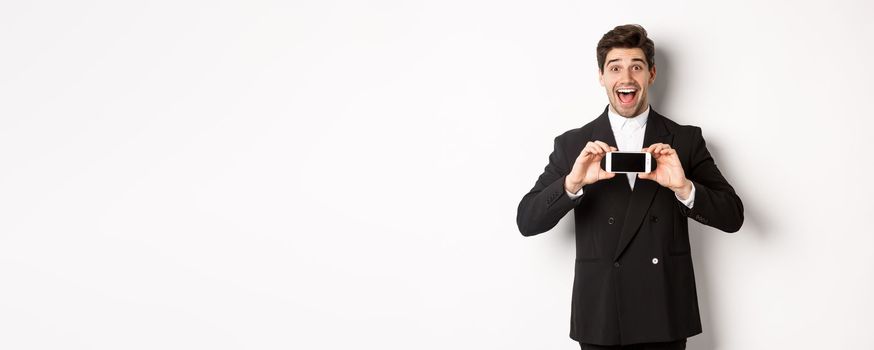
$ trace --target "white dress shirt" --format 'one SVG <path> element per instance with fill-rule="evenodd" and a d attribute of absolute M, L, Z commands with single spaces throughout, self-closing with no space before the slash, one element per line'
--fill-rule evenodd
<path fill-rule="evenodd" d="M 650 109 L 649 105 L 644 112 L 634 117 L 628 118 L 622 116 L 615 113 L 611 105 L 608 109 L 608 117 L 617 145 L 618 151 L 627 151 L 638 152 L 643 149 L 643 142 L 645 129 L 647 122 Z M 686 206 L 691 209 L 694 203 L 695 191 L 694 182 L 688 199 L 683 200 L 675 192 L 675 197 Z M 637 175 L 636 173 L 628 173 L 627 176 L 630 187 L 633 190 Z M 579 198 L 584 193 L 582 188 L 576 193 L 566 192 L 571 199 Z"/>

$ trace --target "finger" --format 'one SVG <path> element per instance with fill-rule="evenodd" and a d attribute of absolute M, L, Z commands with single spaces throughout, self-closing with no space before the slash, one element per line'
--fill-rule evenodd
<path fill-rule="evenodd" d="M 593 151 L 594 152 L 599 156 L 603 156 L 609 151 L 605 151 L 603 147 L 600 145 L 596 143 L 593 143 L 592 147 Z"/>
<path fill-rule="evenodd" d="M 659 152 L 663 154 L 668 154 L 670 151 L 674 150 L 669 146 L 671 145 L 663 145 L 660 150 Z"/>
<path fill-rule="evenodd" d="M 610 147 L 611 151 L 616 152 L 614 151 L 618 151 L 618 148 L 611 146 Z"/>
<path fill-rule="evenodd" d="M 606 142 L 600 141 L 595 141 L 595 144 L 599 146 L 604 152 L 610 152 L 610 146 L 605 143 Z"/>
<path fill-rule="evenodd" d="M 590 153 L 597 154 L 601 153 L 600 146 L 599 146 L 594 142 L 588 142 L 586 146 L 586 149 L 588 149 Z"/>
<path fill-rule="evenodd" d="M 587 147 L 584 147 L 582 151 L 580 153 L 580 157 L 584 157 L 588 156 L 590 152 L 589 151 Z"/>
<path fill-rule="evenodd" d="M 659 143 L 655 143 L 645 148 L 644 147 L 644 151 L 652 153 L 655 147 L 656 147 L 663 144 Z"/>
<path fill-rule="evenodd" d="M 583 150 L 583 152 L 587 154 L 591 154 L 595 153 L 595 146 L 593 142 L 588 142 L 585 146 Z"/>
<path fill-rule="evenodd" d="M 585 151 L 593 155 L 598 155 L 600 150 L 597 146 L 592 143 L 591 143 L 586 146 Z"/>

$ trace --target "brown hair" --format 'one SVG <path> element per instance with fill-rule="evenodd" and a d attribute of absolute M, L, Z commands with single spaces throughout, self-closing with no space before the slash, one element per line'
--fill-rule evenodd
<path fill-rule="evenodd" d="M 655 48 L 653 41 L 647 37 L 647 31 L 641 26 L 636 24 L 620 25 L 603 35 L 597 46 L 596 52 L 600 72 L 603 72 L 605 62 L 607 54 L 612 48 L 638 48 L 642 49 L 650 70 L 655 64 L 654 60 Z"/>

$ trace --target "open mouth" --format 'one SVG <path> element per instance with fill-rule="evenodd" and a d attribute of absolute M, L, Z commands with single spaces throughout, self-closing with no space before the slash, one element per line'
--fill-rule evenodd
<path fill-rule="evenodd" d="M 635 101 L 636 95 L 638 91 L 636 88 L 620 88 L 616 90 L 617 96 L 621 104 L 626 105 L 630 105 Z"/>

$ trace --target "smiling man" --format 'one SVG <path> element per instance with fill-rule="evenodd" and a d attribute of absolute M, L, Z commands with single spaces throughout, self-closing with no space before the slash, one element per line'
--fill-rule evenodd
<path fill-rule="evenodd" d="M 687 337 L 702 333 L 688 232 L 688 218 L 729 233 L 738 231 L 743 223 L 743 205 L 737 194 L 718 169 L 706 146 L 700 127 L 680 125 L 650 108 L 647 91 L 656 78 L 655 45 L 641 26 L 623 24 L 604 34 L 597 47 L 600 84 L 605 87 L 609 103 L 600 116 L 582 127 L 567 131 L 554 139 L 554 149 L 544 170 L 533 187 L 519 202 L 516 225 L 524 236 L 533 236 L 551 229 L 573 208 L 575 220 L 576 254 L 570 318 L 570 337 L 580 343 L 582 349 L 685 349 Z M 614 174 L 601 168 L 606 153 L 615 151 L 650 152 L 657 168 L 649 173 Z"/>

